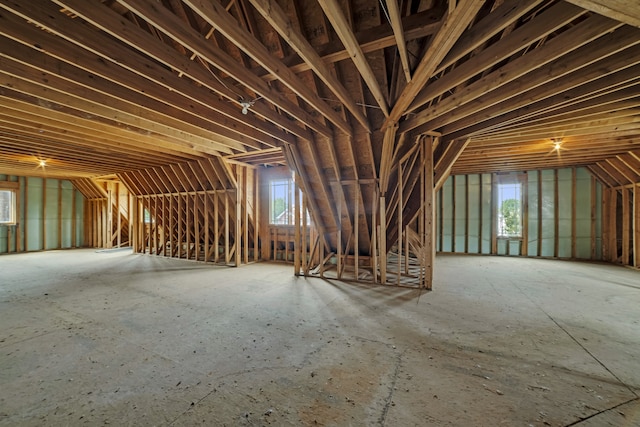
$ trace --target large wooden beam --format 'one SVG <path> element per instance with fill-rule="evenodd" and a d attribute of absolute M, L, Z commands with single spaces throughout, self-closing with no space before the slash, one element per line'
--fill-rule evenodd
<path fill-rule="evenodd" d="M 277 75 L 280 81 L 309 104 L 316 110 L 320 112 L 329 120 L 347 134 L 351 136 L 352 128 L 330 106 L 308 87 L 254 36 L 240 26 L 234 17 L 226 11 L 220 3 L 203 0 L 182 0 L 187 4 L 206 21 L 262 66 L 270 72 Z"/>
<path fill-rule="evenodd" d="M 385 116 L 389 114 L 389 109 L 387 100 L 360 46 L 337 0 L 319 0 L 320 5 L 349 54 L 375 99 Z"/>
<path fill-rule="evenodd" d="M 488 15 L 470 28 L 466 30 L 446 56 L 433 74 L 438 74 L 457 61 L 474 50 L 481 46 L 498 33 L 514 23 L 544 1 L 544 0 L 506 0 Z"/>
<path fill-rule="evenodd" d="M 462 140 L 456 140 L 449 142 L 444 152 L 435 165 L 434 170 L 434 188 L 436 192 L 438 192 L 448 177 L 455 163 L 471 140 L 470 137 Z"/>
<path fill-rule="evenodd" d="M 640 27 L 640 9 L 636 0 L 566 0 L 569 2 L 591 11 L 608 17 L 616 20 L 636 27 Z"/>
<path fill-rule="evenodd" d="M 574 20 L 581 15 L 587 13 L 583 9 L 566 3 L 558 3 L 513 31 L 510 35 L 496 42 L 467 61 L 461 64 L 437 80 L 425 87 L 416 97 L 408 110 L 413 110 L 425 104 L 431 100 L 460 85 L 477 75 L 479 71 L 486 70 L 515 54 L 533 43 L 546 37 Z"/>
<path fill-rule="evenodd" d="M 477 13 L 484 2 L 483 0 L 461 0 L 453 11 L 445 19 L 440 29 L 434 36 L 429 48 L 421 60 L 414 73 L 413 78 L 405 87 L 398 99 L 382 128 L 385 129 L 391 124 L 397 123 L 401 116 L 406 113 L 409 106 L 428 81 L 432 76 L 434 71 L 464 31 L 475 18 Z"/>
<path fill-rule="evenodd" d="M 280 35 L 298 54 L 305 62 L 338 98 L 353 115 L 360 124 L 368 131 L 370 131 L 369 124 L 363 112 L 362 108 L 357 105 L 351 96 L 343 85 L 325 63 L 320 56 L 307 40 L 293 24 L 282 9 L 275 0 L 250 0 L 253 5 Z"/>
<path fill-rule="evenodd" d="M 411 71 L 410 69 L 406 44 L 402 22 L 402 17 L 398 5 L 397 0 L 387 0 L 386 3 L 390 21 L 393 30 L 396 43 L 406 81 L 409 82 L 411 79 Z"/>
<path fill-rule="evenodd" d="M 549 82 L 550 77 L 560 78 L 601 59 L 603 55 L 610 55 L 634 42 L 613 32 L 620 24 L 607 18 L 592 16 L 547 42 L 546 44 L 508 63 L 502 67 L 478 80 L 432 107 L 424 110 L 402 123 L 399 131 L 404 132 L 415 128 L 417 133 L 441 128 L 439 127 L 470 115 L 474 112 L 504 101 L 518 94 L 545 84 Z M 593 45 L 588 44 L 608 33 L 612 33 L 606 38 L 602 38 Z M 614 41 L 617 46 L 607 51 L 607 45 Z M 527 79 L 523 81 L 519 80 L 526 75 Z M 456 114 L 447 114 L 454 110 Z M 488 101 L 480 102 L 480 98 Z"/>

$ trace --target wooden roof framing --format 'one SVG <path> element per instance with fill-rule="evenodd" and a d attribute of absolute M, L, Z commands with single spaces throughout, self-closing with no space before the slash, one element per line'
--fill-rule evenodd
<path fill-rule="evenodd" d="M 165 193 L 199 187 L 234 187 L 228 164 L 273 165 L 289 164 L 298 173 L 321 230 L 344 229 L 342 245 L 370 250 L 376 192 L 386 193 L 388 183 L 398 184 L 397 163 L 425 136 L 435 137 L 436 186 L 450 173 L 459 174 L 585 166 L 606 185 L 619 186 L 638 181 L 640 141 L 640 6 L 634 0 L 365 0 L 361 1 L 309 0 L 33 0 L 0 0 L 0 173 L 88 179 L 118 173 L 135 194 Z M 345 237 L 357 229 L 358 246 Z M 556 139 L 563 139 L 559 151 L 552 147 Z M 204 181 L 205 176 L 215 176 L 217 184 Z M 37 166 L 40 160 L 48 160 L 45 168 Z M 402 180 L 415 176 L 408 170 Z"/>

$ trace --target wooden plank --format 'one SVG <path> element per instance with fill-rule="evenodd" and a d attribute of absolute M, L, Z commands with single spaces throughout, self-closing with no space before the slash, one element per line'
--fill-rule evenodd
<path fill-rule="evenodd" d="M 594 12 L 628 24 L 635 27 L 640 27 L 640 13 L 637 2 L 634 0 L 566 0 L 569 2 Z"/>
<path fill-rule="evenodd" d="M 551 7 L 514 30 L 509 36 L 499 40 L 429 85 L 417 95 L 409 109 L 413 110 L 464 83 L 477 74 L 479 70 L 489 69 L 504 60 L 516 54 L 523 49 L 544 38 L 586 13 L 584 9 L 562 2 Z M 464 43 L 475 46 L 480 40 L 465 37 Z M 477 24 L 464 34 L 466 36 L 476 34 Z M 517 0 L 509 1 L 511 9 L 519 10 L 514 3 L 522 3 Z M 534 3 L 539 3 L 539 0 L 526 2 L 520 9 L 524 9 Z M 452 63 L 448 61 L 438 68 L 441 72 Z M 454 58 L 460 56 L 452 50 L 449 54 Z M 491 18 L 495 13 L 491 13 L 486 19 Z M 491 33 L 497 29 L 491 28 Z"/>
<path fill-rule="evenodd" d="M 434 74 L 438 74 L 463 57 L 481 46 L 501 31 L 515 23 L 519 19 L 539 5 L 544 0 L 504 0 L 495 10 L 465 31 L 437 68 Z M 509 36 L 513 36 L 512 32 Z"/>
<path fill-rule="evenodd" d="M 407 82 L 411 81 L 411 74 L 406 44 L 402 22 L 402 18 L 398 4 L 396 0 L 387 0 L 386 3 L 390 21 L 394 34 L 398 51 L 401 61 L 403 71 Z"/>
<path fill-rule="evenodd" d="M 203 205 L 204 213 L 204 261 L 207 262 L 210 260 L 210 226 L 209 222 L 210 216 L 210 208 L 209 204 L 210 202 L 210 198 L 209 194 L 205 194 L 203 202 L 204 206 Z"/>
<path fill-rule="evenodd" d="M 213 212 L 214 218 L 214 262 L 218 263 L 219 259 L 219 244 L 220 230 L 219 223 L 220 209 L 219 211 L 220 203 L 218 193 L 214 193 L 213 198 L 214 196 L 214 214 Z"/>
<path fill-rule="evenodd" d="M 464 253 L 469 253 L 469 218 L 470 214 L 469 197 L 469 176 L 464 174 L 464 188 L 465 210 L 465 223 L 464 234 L 465 238 L 464 247 Z"/>
<path fill-rule="evenodd" d="M 592 174 L 590 174 L 590 237 L 590 258 L 595 261 L 596 257 L 596 227 L 597 213 L 596 209 L 597 187 L 597 182 L 595 176 Z"/>
<path fill-rule="evenodd" d="M 633 264 L 636 268 L 640 268 L 640 183 L 637 183 L 633 189 L 633 209 L 634 213 L 633 230 L 633 251 L 634 255 Z"/>
<path fill-rule="evenodd" d="M 451 242 L 452 252 L 455 253 L 456 251 L 456 218 L 457 214 L 456 209 L 456 175 L 451 176 L 452 186 L 452 225 Z"/>
<path fill-rule="evenodd" d="M 337 0 L 319 0 L 320 5 L 349 54 L 351 58 L 377 103 L 383 113 L 388 116 L 389 112 L 389 108 L 386 96 L 383 92 L 378 81 L 359 44 L 340 5 Z"/>
<path fill-rule="evenodd" d="M 46 241 L 46 221 L 47 199 L 47 179 L 42 177 L 42 196 L 41 221 L 41 230 L 42 250 L 47 250 Z"/>
<path fill-rule="evenodd" d="M 609 189 L 610 194 L 609 203 L 608 210 L 609 208 L 608 226 L 610 231 L 609 234 L 609 241 L 608 243 L 609 247 L 610 261 L 614 263 L 619 263 L 619 254 L 617 244 L 617 203 L 618 191 L 614 189 Z"/>
<path fill-rule="evenodd" d="M 347 108 L 353 115 L 356 120 L 362 125 L 364 129 L 370 132 L 369 124 L 363 113 L 362 108 L 356 105 L 355 101 L 313 47 L 294 25 L 276 1 L 250 0 L 252 4 L 281 36 L 286 41 Z"/>
<path fill-rule="evenodd" d="M 298 182 L 299 180 L 295 180 L 293 199 L 294 207 L 294 276 L 299 276 L 300 275 L 303 252 L 303 246 L 301 240 L 302 236 L 301 229 L 301 218 L 303 214 L 302 208 L 302 204 L 300 200 L 301 194 Z"/>
<path fill-rule="evenodd" d="M 630 254 L 630 243 L 633 237 L 632 234 L 632 216 L 633 212 L 630 208 L 630 193 L 628 188 L 621 188 L 622 200 L 622 233 L 621 237 L 622 243 L 622 247 L 621 260 L 623 265 L 633 265 L 633 262 L 629 262 Z"/>
<path fill-rule="evenodd" d="M 175 15 L 165 8 L 158 8 L 152 7 L 143 0 L 120 0 L 120 2 L 168 35 L 208 63 L 244 84 L 259 96 L 273 103 L 314 130 L 328 137 L 332 136 L 332 131 L 308 113 L 285 97 L 282 93 L 273 89 L 263 80 L 246 68 L 223 50 L 217 47 L 194 30 L 186 25 Z M 186 3 L 201 12 L 204 19 L 222 25 L 224 20 L 214 20 L 210 9 L 214 6 L 199 0 L 197 5 L 190 0 Z M 233 18 L 229 20 L 235 22 Z"/>
<path fill-rule="evenodd" d="M 435 257 L 436 253 L 435 246 L 435 198 L 434 177 L 433 138 L 424 138 L 424 149 L 423 147 L 425 168 L 424 179 L 424 195 L 425 235 L 425 240 L 423 249 L 424 255 L 423 267 L 425 270 L 425 281 L 426 289 L 432 290 L 433 286 L 433 277 L 435 265 Z"/>
<path fill-rule="evenodd" d="M 57 249 L 62 249 L 62 222 L 63 224 L 62 217 L 62 181 L 58 179 L 58 184 L 57 213 L 58 224 L 57 225 Z M 8 243 L 9 245 L 9 240 Z"/>
<path fill-rule="evenodd" d="M 577 255 L 577 214 L 577 171 L 575 167 L 570 170 L 572 171 L 571 186 L 571 258 L 575 259 Z"/>
<path fill-rule="evenodd" d="M 433 37 L 427 51 L 423 56 L 413 75 L 413 79 L 407 84 L 397 100 L 382 129 L 386 128 L 391 124 L 397 123 L 402 115 L 406 113 L 408 107 L 432 76 L 434 71 L 458 39 L 464 30 L 469 26 L 484 2 L 479 0 L 460 0 L 454 11 L 446 16 L 439 30 Z"/>
<path fill-rule="evenodd" d="M 229 200 L 230 195 L 227 191 L 224 196 L 224 232 L 225 244 L 224 248 L 225 260 L 225 264 L 230 265 L 230 223 Z"/>
<path fill-rule="evenodd" d="M 559 250 L 559 202 L 560 198 L 559 195 L 559 191 L 558 170 L 554 168 L 554 179 L 553 183 L 554 189 L 554 254 L 554 258 L 558 258 Z"/>
<path fill-rule="evenodd" d="M 385 196 L 380 196 L 379 203 L 379 207 L 380 211 L 379 216 L 378 236 L 379 240 L 379 260 L 380 280 L 382 284 L 387 284 L 387 255 L 386 232 L 386 207 Z"/>
<path fill-rule="evenodd" d="M 497 252 L 497 220 L 498 216 L 497 200 L 498 196 L 497 185 L 497 179 L 494 173 L 491 176 L 491 187 L 492 191 L 491 202 L 491 254 L 496 256 Z"/>

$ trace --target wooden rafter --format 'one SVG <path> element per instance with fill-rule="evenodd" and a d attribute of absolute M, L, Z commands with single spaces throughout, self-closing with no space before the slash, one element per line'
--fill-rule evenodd
<path fill-rule="evenodd" d="M 361 125 L 368 131 L 370 131 L 370 127 L 362 111 L 361 107 L 357 106 L 355 102 L 344 87 L 307 40 L 302 35 L 293 25 L 285 13 L 275 1 L 250 0 L 253 5 L 262 15 L 298 54 L 347 108 Z"/>
<path fill-rule="evenodd" d="M 358 42 L 337 0 L 319 0 L 320 5 L 349 54 L 349 55 L 360 73 L 367 86 L 373 95 L 378 105 L 386 116 L 389 112 L 388 102 Z"/>

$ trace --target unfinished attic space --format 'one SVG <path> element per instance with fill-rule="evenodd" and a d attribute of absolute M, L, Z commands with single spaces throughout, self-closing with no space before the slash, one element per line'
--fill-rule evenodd
<path fill-rule="evenodd" d="M 640 3 L 629 0 L 0 0 L 0 425 L 111 425 L 538 426 L 640 426 Z"/>

